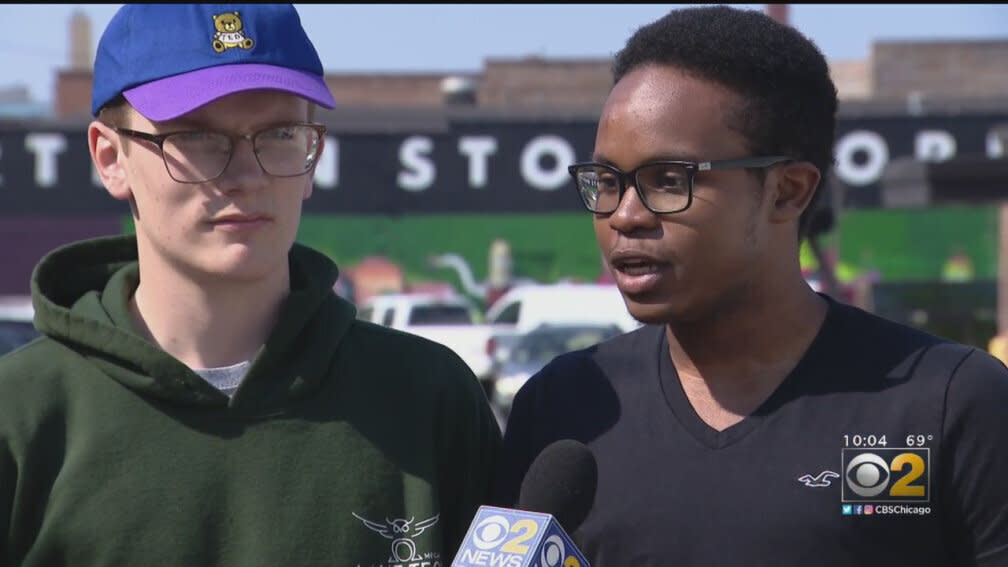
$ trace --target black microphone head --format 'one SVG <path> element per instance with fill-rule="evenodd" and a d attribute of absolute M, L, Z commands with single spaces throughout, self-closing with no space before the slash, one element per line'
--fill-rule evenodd
<path fill-rule="evenodd" d="M 517 507 L 524 510 L 551 514 L 569 534 L 577 529 L 587 516 L 593 504 L 597 486 L 598 473 L 596 461 L 588 446 L 578 441 L 567 438 L 548 445 L 531 464 L 522 482 Z"/>

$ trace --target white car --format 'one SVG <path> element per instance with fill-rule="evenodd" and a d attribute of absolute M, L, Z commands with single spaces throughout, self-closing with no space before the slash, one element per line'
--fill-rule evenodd
<path fill-rule="evenodd" d="M 616 285 L 602 284 L 559 283 L 550 284 L 522 285 L 509 290 L 496 301 L 486 313 L 486 322 L 494 329 L 487 350 L 491 352 L 496 367 L 508 359 L 511 346 L 522 336 L 543 325 L 614 325 L 624 332 L 629 332 L 643 325 L 631 316 Z"/>
<path fill-rule="evenodd" d="M 590 347 L 622 333 L 618 326 L 609 324 L 545 324 L 521 336 L 509 350 L 508 357 L 497 366 L 495 379 L 490 390 L 489 399 L 495 411 L 502 429 L 506 427 L 506 420 L 510 412 L 513 397 L 529 378 L 557 356 L 565 353 Z"/>
<path fill-rule="evenodd" d="M 0 356 L 5 354 L 29 342 L 40 335 L 33 325 L 34 310 L 29 296 L 0 296 Z"/>
<path fill-rule="evenodd" d="M 486 349 L 491 331 L 490 327 L 479 324 L 480 312 L 466 297 L 454 294 L 419 293 L 378 294 L 358 307 L 358 318 L 427 338 L 450 348 L 463 359 L 477 377 L 483 380 L 491 370 L 491 361 Z"/>
<path fill-rule="evenodd" d="M 510 326 L 512 331 L 523 334 L 544 324 L 583 323 L 615 324 L 626 333 L 642 325 L 630 315 L 623 298 L 617 287 L 609 284 L 558 283 L 549 284 L 521 285 L 508 291 L 498 299 L 486 313 L 486 323 L 501 327 Z"/>

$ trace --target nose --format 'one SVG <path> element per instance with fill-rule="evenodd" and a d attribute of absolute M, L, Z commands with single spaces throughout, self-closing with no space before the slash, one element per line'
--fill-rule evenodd
<path fill-rule="evenodd" d="M 235 138 L 231 159 L 221 177 L 229 185 L 240 187 L 248 187 L 265 182 L 268 176 L 259 163 L 256 157 L 251 139 L 247 137 Z"/>
<path fill-rule="evenodd" d="M 659 216 L 647 209 L 641 199 L 636 188 L 628 180 L 625 190 L 616 209 L 609 217 L 608 221 L 612 229 L 625 234 L 647 229 L 652 229 L 660 225 L 660 220 Z"/>

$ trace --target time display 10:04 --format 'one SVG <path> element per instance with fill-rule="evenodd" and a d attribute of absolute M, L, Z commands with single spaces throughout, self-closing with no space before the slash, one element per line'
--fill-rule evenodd
<path fill-rule="evenodd" d="M 844 447 L 886 447 L 887 445 L 886 435 L 880 435 L 870 434 L 866 435 L 860 434 L 856 434 L 852 435 L 844 434 L 843 439 Z"/>

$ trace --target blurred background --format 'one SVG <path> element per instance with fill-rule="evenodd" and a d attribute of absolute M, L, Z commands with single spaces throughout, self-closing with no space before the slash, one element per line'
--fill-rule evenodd
<path fill-rule="evenodd" d="M 597 117 L 611 85 L 611 58 L 632 32 L 677 5 L 298 5 L 301 16 L 318 48 L 339 107 L 316 116 L 330 131 L 297 240 L 326 252 L 342 269 L 336 291 L 360 306 L 362 318 L 432 336 L 458 350 L 505 409 L 519 379 L 493 390 L 506 368 L 521 366 L 520 377 L 534 371 L 532 348 L 519 340 L 534 330 L 556 332 L 536 343 L 554 345 L 547 353 L 581 346 L 633 327 L 620 313 L 597 307 L 619 297 L 597 252 L 589 214 L 583 210 L 565 166 L 591 154 Z M 1008 213 L 1001 196 L 1008 194 L 1008 8 L 1004 5 L 822 5 L 754 4 L 737 6 L 762 11 L 810 36 L 827 55 L 840 98 L 835 171 L 826 182 L 815 234 L 803 247 L 802 267 L 814 288 L 889 318 L 1004 355 L 1003 334 L 1008 327 Z M 99 35 L 119 5 L 3 5 L 0 9 L 5 76 L 0 79 L 0 243 L 0 317 L 13 346 L 26 337 L 28 279 L 43 253 L 76 239 L 132 231 L 126 206 L 106 195 L 91 170 L 86 141 L 94 50 Z M 543 308 L 523 288 L 547 288 Z"/>

